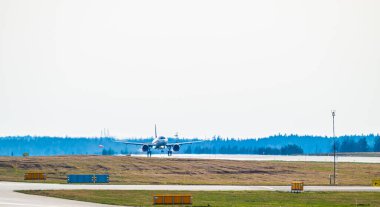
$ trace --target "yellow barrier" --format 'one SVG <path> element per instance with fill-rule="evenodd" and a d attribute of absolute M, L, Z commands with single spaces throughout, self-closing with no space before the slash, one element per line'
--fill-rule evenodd
<path fill-rule="evenodd" d="M 299 181 L 295 181 L 291 183 L 291 192 L 298 193 L 302 192 L 304 189 L 304 182 Z"/>
<path fill-rule="evenodd" d="M 24 176 L 24 180 L 46 180 L 46 174 L 41 172 L 27 172 L 29 173 L 25 173 Z"/>
<path fill-rule="evenodd" d="M 380 187 L 380 179 L 376 179 L 378 180 L 372 180 L 372 186 L 379 187 Z"/>
<path fill-rule="evenodd" d="M 153 195 L 153 205 L 192 205 L 192 196 L 190 195 Z"/>

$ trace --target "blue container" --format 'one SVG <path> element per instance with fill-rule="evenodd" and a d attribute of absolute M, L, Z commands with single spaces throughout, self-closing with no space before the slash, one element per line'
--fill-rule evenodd
<path fill-rule="evenodd" d="M 67 178 L 67 183 L 93 183 L 94 181 L 94 175 L 82 174 L 78 175 L 80 174 L 71 174 L 73 175 L 68 175 Z"/>
<path fill-rule="evenodd" d="M 98 175 L 95 175 L 96 181 L 94 182 L 99 183 L 109 183 L 109 175 L 107 174 L 102 174 Z"/>
<path fill-rule="evenodd" d="M 101 174 L 97 175 L 91 174 L 72 174 L 67 176 L 67 183 L 109 183 L 109 175 L 107 174 Z"/>

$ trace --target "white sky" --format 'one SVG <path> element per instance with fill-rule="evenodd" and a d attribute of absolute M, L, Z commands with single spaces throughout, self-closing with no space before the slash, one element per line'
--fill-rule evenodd
<path fill-rule="evenodd" d="M 347 134 L 380 133 L 380 0 L 337 1 L 331 0 L 265 0 L 261 1 L 221 0 L 201 0 L 183 1 L 179 0 L 125 1 L 112 0 L 32 1 L 0 0 L 0 136 L 17 135 L 99 136 L 102 128 L 109 128 L 111 135 L 119 137 L 147 137 L 153 135 L 156 122 L 159 134 L 171 136 L 178 130 L 180 136 L 204 138 L 219 135 L 226 137 L 260 137 L 281 133 L 290 133 L 320 135 L 332 135 L 330 109 L 337 109 L 336 125 L 337 135 Z"/>

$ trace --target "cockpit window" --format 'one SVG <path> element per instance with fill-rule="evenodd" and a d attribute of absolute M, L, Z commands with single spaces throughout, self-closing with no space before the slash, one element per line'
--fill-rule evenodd
<path fill-rule="evenodd" d="M 160 139 L 164 139 L 166 138 L 162 136 L 160 137 L 158 138 Z"/>

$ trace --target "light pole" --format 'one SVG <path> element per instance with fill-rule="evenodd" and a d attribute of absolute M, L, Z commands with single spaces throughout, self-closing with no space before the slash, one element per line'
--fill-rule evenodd
<path fill-rule="evenodd" d="M 332 110 L 333 126 L 333 142 L 334 164 L 333 168 L 334 170 L 333 180 L 333 184 L 336 185 L 336 144 L 335 129 L 335 110 Z"/>

